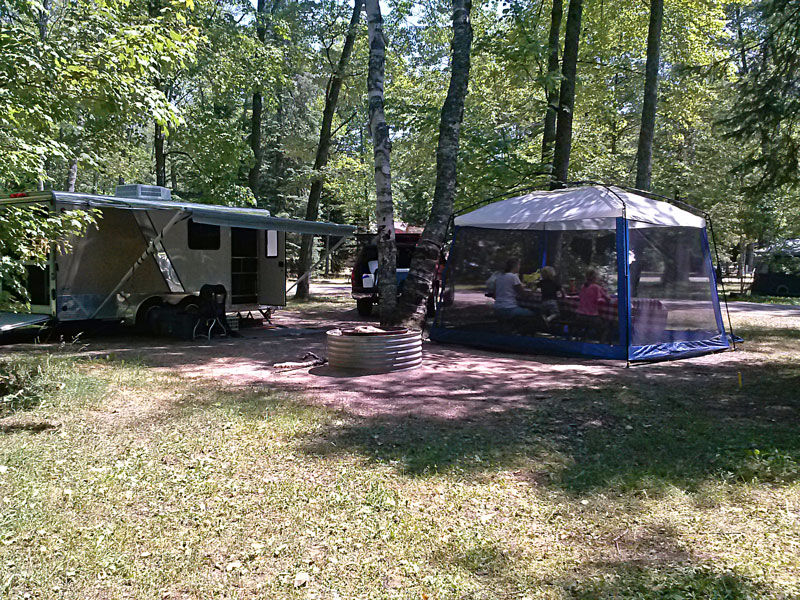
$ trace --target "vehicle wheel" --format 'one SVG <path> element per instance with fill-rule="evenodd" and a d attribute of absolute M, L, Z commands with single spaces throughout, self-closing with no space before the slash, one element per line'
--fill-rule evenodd
<path fill-rule="evenodd" d="M 357 311 L 360 316 L 369 316 L 372 314 L 373 306 L 373 301 L 369 298 L 363 298 L 361 299 L 357 299 Z"/>
<path fill-rule="evenodd" d="M 188 313 L 199 313 L 200 309 L 200 302 L 199 297 L 193 295 L 184 297 L 177 305 L 177 308 L 182 311 Z"/>
<path fill-rule="evenodd" d="M 789 294 L 789 290 L 788 286 L 784 285 L 778 285 L 775 289 L 775 295 L 778 296 L 788 296 Z"/>
<path fill-rule="evenodd" d="M 163 304 L 162 298 L 150 298 L 140 305 L 135 318 L 135 329 L 140 333 L 145 335 L 154 333 L 154 327 L 153 318 L 160 309 Z"/>

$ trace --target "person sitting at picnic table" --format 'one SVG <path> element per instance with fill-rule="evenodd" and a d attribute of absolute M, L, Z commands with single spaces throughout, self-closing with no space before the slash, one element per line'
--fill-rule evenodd
<path fill-rule="evenodd" d="M 519 278 L 515 271 L 519 270 L 520 264 L 520 259 L 512 258 L 506 261 L 504 272 L 494 276 L 494 296 L 495 303 L 494 308 L 495 316 L 499 319 L 512 319 L 520 317 L 530 317 L 536 314 L 532 311 L 519 305 L 519 299 L 524 295 L 525 291 Z"/>
<path fill-rule="evenodd" d="M 583 332 L 584 336 L 596 338 L 601 342 L 605 341 L 607 334 L 607 322 L 600 316 L 599 305 L 601 301 L 610 302 L 610 298 L 607 292 L 598 282 L 598 274 L 596 270 L 591 269 L 586 272 L 585 280 L 579 292 L 579 304 L 576 312 L 579 329 Z"/>
<path fill-rule="evenodd" d="M 541 278 L 537 285 L 541 292 L 541 313 L 544 320 L 548 323 L 560 316 L 558 301 L 559 293 L 563 298 L 564 294 L 562 288 L 556 278 L 556 272 L 554 268 L 550 266 L 546 266 L 541 269 Z"/>

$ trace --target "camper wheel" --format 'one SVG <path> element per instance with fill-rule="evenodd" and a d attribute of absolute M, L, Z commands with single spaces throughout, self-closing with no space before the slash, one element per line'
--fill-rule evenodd
<path fill-rule="evenodd" d="M 156 314 L 158 310 L 163 304 L 163 300 L 159 297 L 153 297 L 144 301 L 138 308 L 135 319 L 135 328 L 140 332 L 146 334 L 154 332 L 154 327 L 153 318 Z"/>
<path fill-rule="evenodd" d="M 178 309 L 184 312 L 191 313 L 199 313 L 200 309 L 200 300 L 198 296 L 194 295 L 190 295 L 183 298 L 177 305 Z"/>
<path fill-rule="evenodd" d="M 373 306 L 373 302 L 371 298 L 358 298 L 357 301 L 357 310 L 359 315 L 364 316 L 370 316 L 372 312 Z"/>
<path fill-rule="evenodd" d="M 775 295 L 778 296 L 788 296 L 789 294 L 789 290 L 788 286 L 782 284 L 775 287 Z"/>

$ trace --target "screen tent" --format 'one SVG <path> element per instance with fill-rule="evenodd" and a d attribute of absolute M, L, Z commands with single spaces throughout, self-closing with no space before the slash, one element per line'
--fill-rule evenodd
<path fill-rule="evenodd" d="M 534 193 L 491 204 L 456 218 L 454 238 L 445 271 L 438 311 L 430 337 L 434 340 L 506 350 L 576 355 L 636 361 L 678 358 L 726 349 L 731 345 L 722 320 L 704 219 L 670 204 L 615 188 L 595 186 Z M 516 298 L 517 310 L 500 310 L 493 296 L 493 280 L 503 273 L 510 258 L 520 261 L 515 273 L 522 284 Z M 583 303 L 587 294 L 595 294 L 585 285 L 589 271 L 597 279 L 596 283 L 605 293 L 594 302 Z M 559 289 L 555 303 L 545 304 L 542 293 L 548 286 Z M 548 278 L 556 284 L 541 283 Z"/>

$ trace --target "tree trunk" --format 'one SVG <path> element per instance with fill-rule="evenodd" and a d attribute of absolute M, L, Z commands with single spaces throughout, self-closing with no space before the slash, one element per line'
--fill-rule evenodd
<path fill-rule="evenodd" d="M 556 120 L 558 108 L 559 96 L 558 86 L 555 81 L 559 73 L 560 28 L 563 15 L 563 0 L 553 0 L 552 4 L 551 21 L 548 42 L 548 66 L 546 90 L 547 98 L 547 105 L 544 124 L 542 147 L 542 163 L 549 166 L 552 171 L 553 157 L 553 147 L 556 136 Z"/>
<path fill-rule="evenodd" d="M 262 125 L 263 99 L 261 92 L 254 92 L 252 99 L 252 113 L 251 122 L 250 145 L 254 158 L 254 162 L 248 174 L 248 184 L 254 195 L 258 198 L 258 191 L 260 180 L 260 172 L 263 161 L 262 137 L 261 133 Z"/>
<path fill-rule="evenodd" d="M 248 184 L 256 199 L 259 193 L 260 173 L 263 162 L 262 130 L 263 97 L 260 89 L 253 93 L 252 102 L 250 145 L 254 158 L 254 162 L 248 174 Z M 258 0 L 257 4 L 256 25 L 256 32 L 258 40 L 263 44 L 266 40 L 266 0 Z"/>
<path fill-rule="evenodd" d="M 453 0 L 453 32 L 451 77 L 447 96 L 442 107 L 437 152 L 437 176 L 433 202 L 426 226 L 414 252 L 398 310 L 397 321 L 409 326 L 419 327 L 424 323 L 427 301 L 433 290 L 439 258 L 453 210 L 457 184 L 457 162 L 465 99 L 468 89 L 471 47 L 473 35 L 470 17 L 471 0 Z"/>
<path fill-rule="evenodd" d="M 170 177 L 171 189 L 173 193 L 177 191 L 178 187 L 177 178 L 178 180 L 176 166 L 174 158 L 170 158 Z"/>
<path fill-rule="evenodd" d="M 166 156 L 164 150 L 165 135 L 162 126 L 156 122 L 154 133 L 154 145 L 155 165 L 156 185 L 159 186 L 166 187 Z"/>
<path fill-rule="evenodd" d="M 383 20 L 378 0 L 365 0 L 365 7 L 368 21 L 369 45 L 369 61 L 367 87 L 369 102 L 369 126 L 373 141 L 374 151 L 374 176 L 376 188 L 377 247 L 379 264 L 378 271 L 378 286 L 380 298 L 380 321 L 382 325 L 387 325 L 393 317 L 397 303 L 396 260 L 396 250 L 390 164 L 391 144 L 388 125 L 385 120 L 384 101 L 385 38 L 383 31 Z"/>
<path fill-rule="evenodd" d="M 563 188 L 563 182 L 567 182 L 571 146 L 573 114 L 579 42 L 581 29 L 582 7 L 583 0 L 570 0 L 569 4 L 565 36 L 565 45 L 562 66 L 562 77 L 560 89 L 552 176 L 551 181 L 551 189 Z"/>
<path fill-rule="evenodd" d="M 163 126 L 156 122 L 154 125 L 154 133 L 153 142 L 156 186 L 166 187 L 166 155 L 164 149 L 165 136 Z M 151 19 L 158 17 L 161 9 L 161 0 L 147 0 L 148 14 Z M 154 78 L 154 85 L 158 90 L 162 90 L 162 81 L 159 73 Z"/>
<path fill-rule="evenodd" d="M 71 161 L 68 169 L 65 188 L 66 192 L 75 192 L 78 169 L 78 160 L 75 156 Z"/>
<path fill-rule="evenodd" d="M 739 46 L 740 58 L 740 69 L 742 74 L 746 75 L 749 71 L 747 56 L 747 47 L 744 39 L 743 24 L 742 26 L 743 16 L 739 7 L 734 7 L 734 19 L 737 29 L 737 41 Z"/>
<path fill-rule="evenodd" d="M 321 172 L 327 164 L 329 156 L 332 123 L 336 110 L 340 92 L 355 40 L 361 11 L 362 0 L 356 0 L 339 61 L 335 72 L 331 75 L 327 88 L 318 148 L 315 159 L 314 170 L 316 176 L 312 183 L 306 210 L 305 220 L 314 222 L 318 218 L 320 200 L 324 182 Z M 309 234 L 302 236 L 299 263 L 299 275 L 303 274 L 311 268 L 313 260 L 313 246 L 314 236 Z M 310 276 L 298 284 L 295 297 L 305 299 L 309 297 Z"/>
<path fill-rule="evenodd" d="M 651 186 L 652 162 L 652 153 L 655 128 L 657 101 L 658 75 L 660 59 L 660 43 L 663 18 L 663 0 L 651 0 L 650 19 L 649 23 L 644 97 L 640 133 L 637 154 L 637 170 L 635 187 L 644 190 L 649 190 Z"/>

